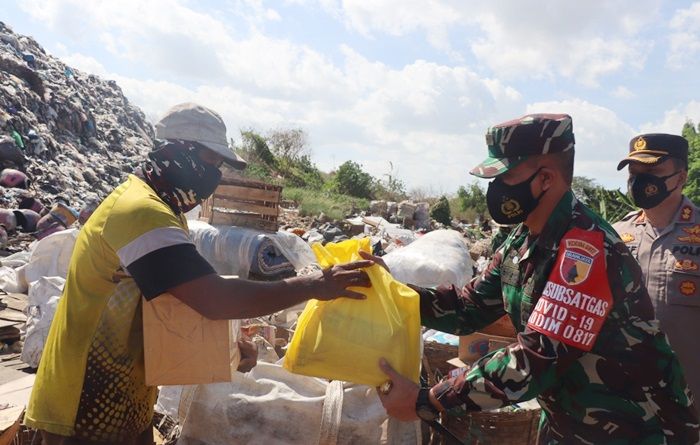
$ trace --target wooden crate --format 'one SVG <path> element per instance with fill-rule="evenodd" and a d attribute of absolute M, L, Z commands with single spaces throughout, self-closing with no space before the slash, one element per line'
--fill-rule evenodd
<path fill-rule="evenodd" d="M 515 445 L 534 445 L 538 443 L 538 428 L 541 412 L 541 409 L 523 410 L 511 412 L 491 412 L 487 411 L 477 412 L 469 412 L 459 418 L 443 414 L 443 425 L 465 444 L 474 445 L 498 445 L 502 444 Z"/>
<path fill-rule="evenodd" d="M 279 205 L 281 196 L 282 187 L 280 186 L 240 177 L 235 175 L 225 174 L 213 195 L 202 203 L 202 209 L 199 219 L 214 225 L 226 225 L 247 227 L 265 231 L 277 232 L 278 228 Z"/>

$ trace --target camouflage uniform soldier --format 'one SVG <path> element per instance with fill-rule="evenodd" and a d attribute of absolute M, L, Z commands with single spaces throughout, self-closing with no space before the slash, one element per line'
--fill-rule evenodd
<path fill-rule="evenodd" d="M 628 164 L 629 172 L 628 188 L 635 204 L 642 208 L 629 214 L 614 226 L 633 255 L 639 261 L 647 288 L 662 328 L 667 333 L 671 346 L 677 354 L 692 393 L 696 396 L 700 393 L 700 350 L 697 343 L 700 338 L 700 210 L 681 192 L 687 180 L 688 152 L 688 141 L 681 136 L 666 134 L 646 134 L 635 137 L 630 141 L 629 154 L 618 166 L 618 171 Z"/>
<path fill-rule="evenodd" d="M 495 178 L 489 185 L 487 200 L 492 218 L 502 224 L 522 222 L 501 246 L 485 271 L 462 289 L 442 287 L 435 290 L 420 288 L 422 323 L 431 328 L 462 335 L 481 329 L 507 313 L 518 333 L 517 342 L 492 353 L 476 362 L 467 374 L 443 381 L 432 388 L 421 388 L 396 373 L 384 360 L 379 364 L 392 380 L 392 389 L 379 395 L 389 414 L 403 420 L 434 419 L 438 410 L 462 411 L 495 409 L 536 397 L 543 409 L 540 430 L 540 444 L 696 443 L 699 439 L 697 414 L 678 361 L 659 326 L 637 264 L 611 226 L 577 200 L 570 190 L 573 171 L 574 137 L 569 115 L 528 115 L 490 128 L 486 136 L 490 158 L 470 172 L 480 177 Z"/>

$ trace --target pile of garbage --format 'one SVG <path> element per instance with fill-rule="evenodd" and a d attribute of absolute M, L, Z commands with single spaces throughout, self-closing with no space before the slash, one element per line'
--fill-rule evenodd
<path fill-rule="evenodd" d="M 0 208 L 10 210 L 0 215 L 0 247 L 12 251 L 23 250 L 33 238 L 21 235 L 25 233 L 38 233 L 40 237 L 69 226 L 83 210 L 87 213 L 132 171 L 143 156 L 152 146 L 154 134 L 143 113 L 128 101 L 114 80 L 107 81 L 70 67 L 48 53 L 32 38 L 14 33 L 10 27 L 0 21 Z M 40 218 L 47 216 L 46 220 L 40 224 Z"/>

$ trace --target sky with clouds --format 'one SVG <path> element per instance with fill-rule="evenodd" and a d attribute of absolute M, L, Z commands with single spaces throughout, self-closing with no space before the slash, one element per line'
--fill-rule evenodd
<path fill-rule="evenodd" d="M 301 127 L 307 132 L 314 162 L 327 172 L 350 158 L 378 178 L 392 171 L 411 188 L 434 193 L 454 193 L 459 185 L 473 182 L 467 171 L 486 155 L 484 135 L 488 126 L 531 112 L 562 112 L 572 115 L 577 142 L 576 174 L 589 177 L 608 187 L 623 187 L 626 177 L 614 167 L 625 154 L 630 137 L 642 132 L 680 132 L 686 120 L 700 121 L 700 2 L 667 0 L 556 0 L 524 1 L 422 0 L 200 0 L 18 0 L 3 2 L 2 20 L 19 33 L 33 36 L 49 52 L 78 69 L 116 80 L 131 101 L 142 108 L 153 123 L 173 103 L 197 101 L 222 113 L 232 138 L 240 139 L 239 129 L 268 130 Z"/>

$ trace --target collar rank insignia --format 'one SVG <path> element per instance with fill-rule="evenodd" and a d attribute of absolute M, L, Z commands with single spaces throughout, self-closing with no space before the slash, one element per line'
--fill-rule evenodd
<path fill-rule="evenodd" d="M 621 233 L 621 238 L 624 243 L 629 243 L 635 240 L 635 236 L 630 233 L 623 233 L 622 235 Z"/>
<path fill-rule="evenodd" d="M 687 205 L 681 209 L 680 215 L 679 217 L 680 221 L 685 222 L 690 221 L 692 216 L 692 210 L 691 206 Z"/>

